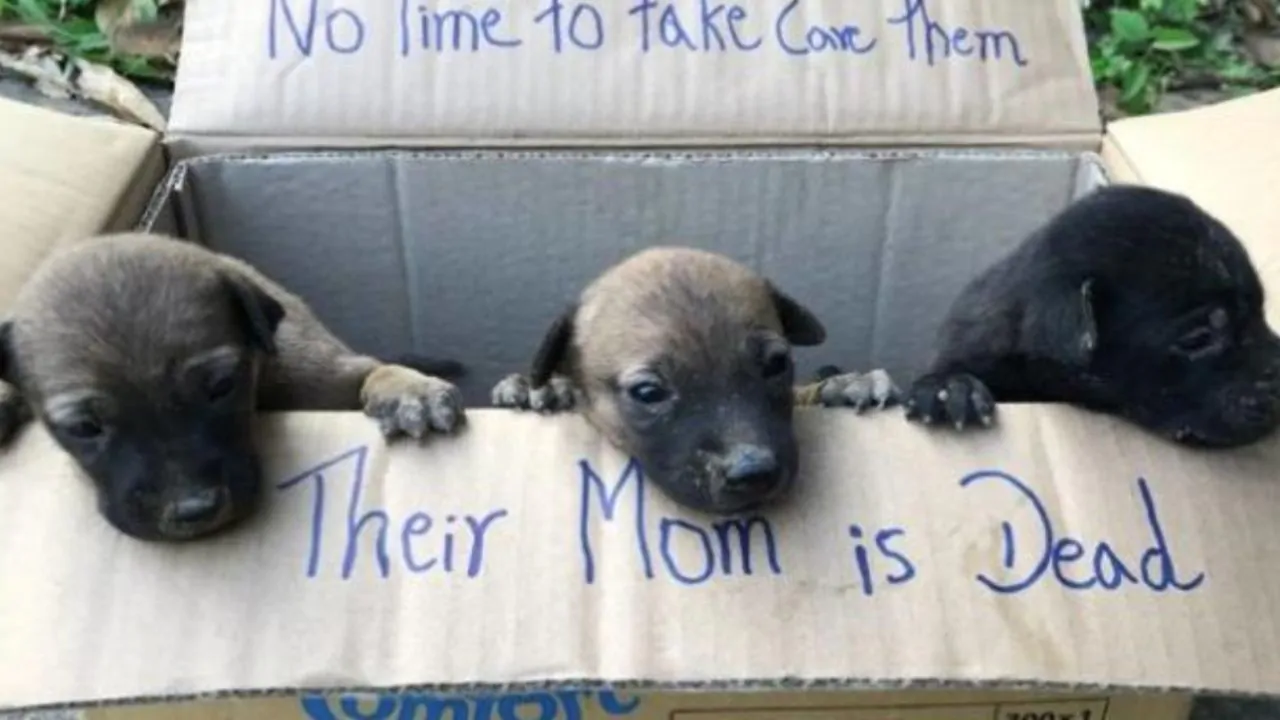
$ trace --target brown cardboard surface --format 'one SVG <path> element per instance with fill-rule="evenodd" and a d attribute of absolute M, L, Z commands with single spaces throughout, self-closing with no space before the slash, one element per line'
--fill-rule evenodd
<path fill-rule="evenodd" d="M 845 0 L 551 0 L 421 3 L 414 0 L 274 0 L 246 6 L 221 0 L 188 0 L 170 135 L 178 145 L 237 141 L 246 146 L 545 144 L 744 144 L 817 141 L 867 144 L 1036 144 L 1095 145 L 1100 128 L 1077 0 L 892 0 L 852 3 Z M 595 26 L 604 30 L 596 49 Z"/>
<path fill-rule="evenodd" d="M 463 720 L 489 718 L 496 720 L 605 720 L 612 717 L 639 720 L 1184 720 L 1188 715 L 1189 698 L 1179 696 L 1081 695 L 1024 692 L 944 691 L 929 692 L 820 691 L 729 693 L 632 693 L 603 691 L 457 696 L 410 693 L 374 695 L 311 696 L 246 700 L 232 698 L 161 706 L 95 708 L 86 712 L 84 720 L 166 720 L 179 712 L 184 720 L 426 720 Z"/>
<path fill-rule="evenodd" d="M 103 118 L 77 117 L 0 98 L 0 198 L 0 242 L 5 256 L 0 265 L 0 313 L 7 307 L 29 270 L 61 244 L 77 241 L 98 230 L 131 227 L 143 210 L 150 188 L 164 171 L 157 135 L 149 130 Z"/>
<path fill-rule="evenodd" d="M 1272 692 L 1280 685 L 1280 578 L 1271 571 L 1280 485 L 1273 481 L 1280 444 L 1218 454 L 1181 451 L 1119 423 L 1069 409 L 1008 406 L 997 432 L 963 439 L 925 433 L 892 413 L 862 418 L 843 412 L 801 412 L 798 418 L 805 476 L 794 502 L 765 518 L 716 520 L 680 511 L 651 489 L 581 421 L 477 409 L 467 432 L 450 442 L 385 447 L 372 423 L 357 414 L 275 415 L 260 428 L 271 488 L 264 512 L 240 532 L 212 542 L 166 547 L 127 540 L 98 519 L 90 493 L 41 430 L 30 430 L 0 468 L 0 520 L 12 545 L 0 558 L 0 577 L 21 579 L 21 591 L 0 596 L 0 707 L 278 689 L 514 689 L 605 682 L 616 688 L 793 689 L 914 684 L 1032 684 L 1096 694 L 1103 688 Z"/>
<path fill-rule="evenodd" d="M 386 448 L 370 422 L 356 413 L 272 415 L 259 429 L 274 490 L 263 513 L 238 534 L 184 547 L 145 546 L 116 534 L 94 513 L 91 491 L 43 431 L 32 427 L 0 461 L 1 585 L 0 642 L 0 708 L 125 701 L 134 706 L 92 710 L 94 720 L 170 717 L 603 718 L 643 690 L 633 718 L 913 720 L 1094 720 L 1181 720 L 1191 690 L 1280 694 L 1280 580 L 1273 571 L 1280 493 L 1275 478 L 1280 442 L 1221 454 L 1174 448 L 1118 422 L 1066 408 L 1009 406 L 996 432 L 962 439 L 924 432 L 891 413 L 875 418 L 818 410 L 799 413 L 806 476 L 795 502 L 766 518 L 734 522 L 691 516 L 625 474 L 627 463 L 578 420 L 476 410 L 466 434 L 453 440 Z M 796 142 L 1097 145 L 1096 115 L 1075 1 L 982 0 L 858 4 L 869 28 L 907 7 L 924 8 L 951 26 L 1012 28 L 1033 62 L 1016 70 L 1004 60 L 905 61 L 902 35 L 865 55 L 761 64 L 750 56 L 604 50 L 584 62 L 564 54 L 535 63 L 515 50 L 407 58 L 354 54 L 267 60 L 242 48 L 264 46 L 271 11 L 318 12 L 316 42 L 353 16 L 395 22 L 401 3 L 276 0 L 249 9 L 211 0 L 189 0 L 186 47 L 171 127 L 178 145 L 546 144 Z M 301 690 L 330 692 L 326 700 L 279 697 L 176 702 L 199 695 Z M 849 3 L 808 0 L 805 17 L 820 24 L 845 15 Z M 1273 212 L 1238 225 L 1253 250 L 1268 242 Z M 1120 155 L 1145 172 L 1161 145 L 1137 139 Z M 1016 592 L 996 592 L 982 580 L 1010 584 L 1034 572 L 1037 581 Z M 611 521 L 599 495 L 625 477 Z M 327 202 L 360 190 L 335 173 Z M 1100 574 L 1121 581 L 1115 588 L 1071 586 Z M 386 690 L 361 705 L 338 690 Z M 424 693 L 518 692 L 463 700 Z M 337 273 L 335 282 L 366 286 L 383 280 Z M 513 17 L 532 18 L 531 6 L 503 7 Z M 613 685 L 607 702 L 585 687 Z"/>

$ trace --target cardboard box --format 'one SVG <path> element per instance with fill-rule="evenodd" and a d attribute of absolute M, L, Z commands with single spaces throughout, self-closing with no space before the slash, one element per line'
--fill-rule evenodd
<path fill-rule="evenodd" d="M 0 707 L 91 707 L 90 718 L 676 718 L 1182 720 L 1194 691 L 1272 695 L 1280 689 L 1280 583 L 1273 571 L 1280 443 L 1215 454 L 1173 447 L 1121 422 L 1064 407 L 1007 405 L 996 431 L 963 438 L 923 432 L 892 413 L 861 418 L 835 410 L 798 413 L 805 476 L 793 502 L 763 518 L 705 519 L 674 507 L 580 420 L 475 409 L 467 432 L 456 439 L 387 447 L 359 413 L 287 413 L 268 417 L 260 429 L 273 491 L 263 512 L 237 534 L 187 547 L 139 545 L 98 520 L 90 492 L 40 429 L 30 429 L 0 463 L 0 583 L 21 590 L 0 594 Z M 815 43 L 846 42 L 844 53 L 690 52 L 638 45 L 639 14 L 591 5 L 624 39 L 591 52 L 556 52 L 545 43 L 426 54 L 400 44 L 405 18 L 470 22 L 403 4 L 277 0 L 246 10 L 210 0 L 189 0 L 186 43 L 167 147 L 180 158 L 143 222 L 248 257 L 301 293 L 352 343 L 370 349 L 425 347 L 455 351 L 476 368 L 466 390 L 473 402 L 496 373 L 523 366 L 550 314 L 588 274 L 635 247 L 669 237 L 724 250 L 764 268 L 823 315 L 833 338 L 802 363 L 885 364 L 901 376 L 917 364 L 949 288 L 1047 214 L 1104 178 L 1094 150 L 1122 177 L 1191 190 L 1266 259 L 1276 211 L 1252 195 L 1280 165 L 1247 132 L 1277 118 L 1280 92 L 1172 118 L 1117 125 L 1102 143 L 1075 1 L 842 2 L 762 0 L 741 12 L 802 20 Z M 537 5 L 497 3 L 475 28 L 536 27 Z M 458 152 L 457 144 L 615 147 Z M 332 151 L 263 155 L 260 151 L 316 146 Z M 1143 129 L 1186 144 L 1146 143 Z M 704 4 L 688 1 L 674 12 L 699 16 Z M 1170 169 L 1177 154 L 1195 160 L 1191 170 Z"/>
<path fill-rule="evenodd" d="M 4 259 L 0 263 L 0 311 L 9 306 L 28 271 L 55 249 L 101 230 L 126 229 L 135 225 L 165 168 L 155 132 L 101 117 L 74 117 L 0 98 L 0 198 L 0 226 L 3 230 Z"/>

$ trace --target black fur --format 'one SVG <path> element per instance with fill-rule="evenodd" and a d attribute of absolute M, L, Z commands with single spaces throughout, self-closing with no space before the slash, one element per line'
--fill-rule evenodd
<path fill-rule="evenodd" d="M 233 301 L 250 345 L 269 355 L 274 355 L 277 351 L 274 335 L 285 314 L 285 310 L 282 304 L 254 284 L 240 278 L 227 275 L 222 279 Z"/>
<path fill-rule="evenodd" d="M 16 378 L 14 377 L 12 339 L 12 321 L 6 320 L 0 323 L 0 381 L 16 384 Z"/>
<path fill-rule="evenodd" d="M 1094 191 L 1058 214 L 1003 259 L 975 278 L 958 296 L 941 328 L 935 360 L 907 393 L 907 417 L 961 427 L 992 422 L 996 402 L 1062 402 L 1122 417 L 1163 436 L 1188 445 L 1227 447 L 1258 441 L 1280 424 L 1280 340 L 1264 321 L 1262 284 L 1241 242 L 1225 225 L 1183 196 L 1139 186 L 1113 186 Z"/>
<path fill-rule="evenodd" d="M 814 314 L 794 299 L 770 284 L 770 290 L 774 305 L 782 325 L 784 335 L 793 346 L 817 346 L 825 342 L 826 336 L 825 327 Z"/>
<path fill-rule="evenodd" d="M 557 373 L 569 375 L 566 363 L 570 354 L 574 332 L 574 319 L 578 310 L 578 303 L 571 303 L 551 324 L 535 353 L 529 377 L 530 384 L 534 387 L 541 387 L 547 383 L 552 375 Z"/>

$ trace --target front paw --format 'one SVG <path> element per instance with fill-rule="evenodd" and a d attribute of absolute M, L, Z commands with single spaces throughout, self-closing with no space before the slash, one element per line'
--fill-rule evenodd
<path fill-rule="evenodd" d="M 881 410 L 898 403 L 901 393 L 892 379 L 884 369 L 877 369 L 866 373 L 847 373 L 828 375 L 817 383 L 817 402 L 824 407 L 852 407 L 858 414 L 873 406 Z"/>
<path fill-rule="evenodd" d="M 381 432 L 389 439 L 399 435 L 406 435 L 420 440 L 430 432 L 451 434 L 465 424 L 466 418 L 461 392 L 455 385 L 439 378 L 423 374 L 404 366 L 386 364 L 377 368 L 365 379 L 361 392 L 361 401 L 364 413 L 378 422 Z"/>
<path fill-rule="evenodd" d="M 989 428 L 995 421 L 996 404 L 993 395 L 984 383 L 975 376 L 965 373 L 926 375 L 913 382 L 904 404 L 907 420 L 929 424 L 946 422 L 960 431 L 976 423 Z"/>
<path fill-rule="evenodd" d="M 522 374 L 511 374 L 496 384 L 491 392 L 491 401 L 494 407 L 521 410 L 534 410 L 541 413 L 553 413 L 571 410 L 575 405 L 575 396 L 572 384 L 567 378 L 559 375 L 552 376 L 546 385 L 536 388 L 532 387 L 528 379 Z"/>
<path fill-rule="evenodd" d="M 29 406 L 23 397 L 15 387 L 0 381 L 0 448 L 6 447 L 11 444 L 19 432 L 33 417 Z"/>

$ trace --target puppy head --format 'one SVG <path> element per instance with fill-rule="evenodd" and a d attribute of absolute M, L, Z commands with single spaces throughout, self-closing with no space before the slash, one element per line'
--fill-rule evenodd
<path fill-rule="evenodd" d="M 1078 392 L 1122 416 L 1184 444 L 1223 447 L 1247 444 L 1268 435 L 1280 422 L 1280 340 L 1264 321 L 1262 284 L 1241 242 L 1227 227 L 1184 197 L 1149 188 L 1117 186 L 1092 193 L 1047 226 L 1047 247 L 1054 260 L 1043 265 L 1052 269 L 1027 307 L 1022 336 L 1035 355 L 1051 357 L 1067 369 Z"/>
<path fill-rule="evenodd" d="M 260 469 L 251 434 L 260 356 L 275 353 L 274 333 L 285 312 L 279 303 L 193 246 L 173 240 L 130 235 L 95 239 L 50 260 L 22 291 L 0 341 L 0 372 L 19 387 L 57 443 L 74 459 L 96 487 L 100 512 L 118 530 L 143 540 L 184 540 L 204 536 L 233 524 L 255 510 L 260 494 Z"/>
<path fill-rule="evenodd" d="M 692 249 L 656 248 L 635 255 L 599 277 L 550 329 L 536 357 L 531 381 L 540 386 L 554 371 L 570 377 L 582 394 L 583 413 L 613 444 L 637 459 L 650 479 L 676 501 L 695 510 L 718 514 L 736 513 L 781 497 L 792 485 L 798 469 L 797 445 L 792 428 L 793 345 L 818 345 L 826 339 L 824 327 L 808 310 L 744 267 L 724 257 Z"/>

